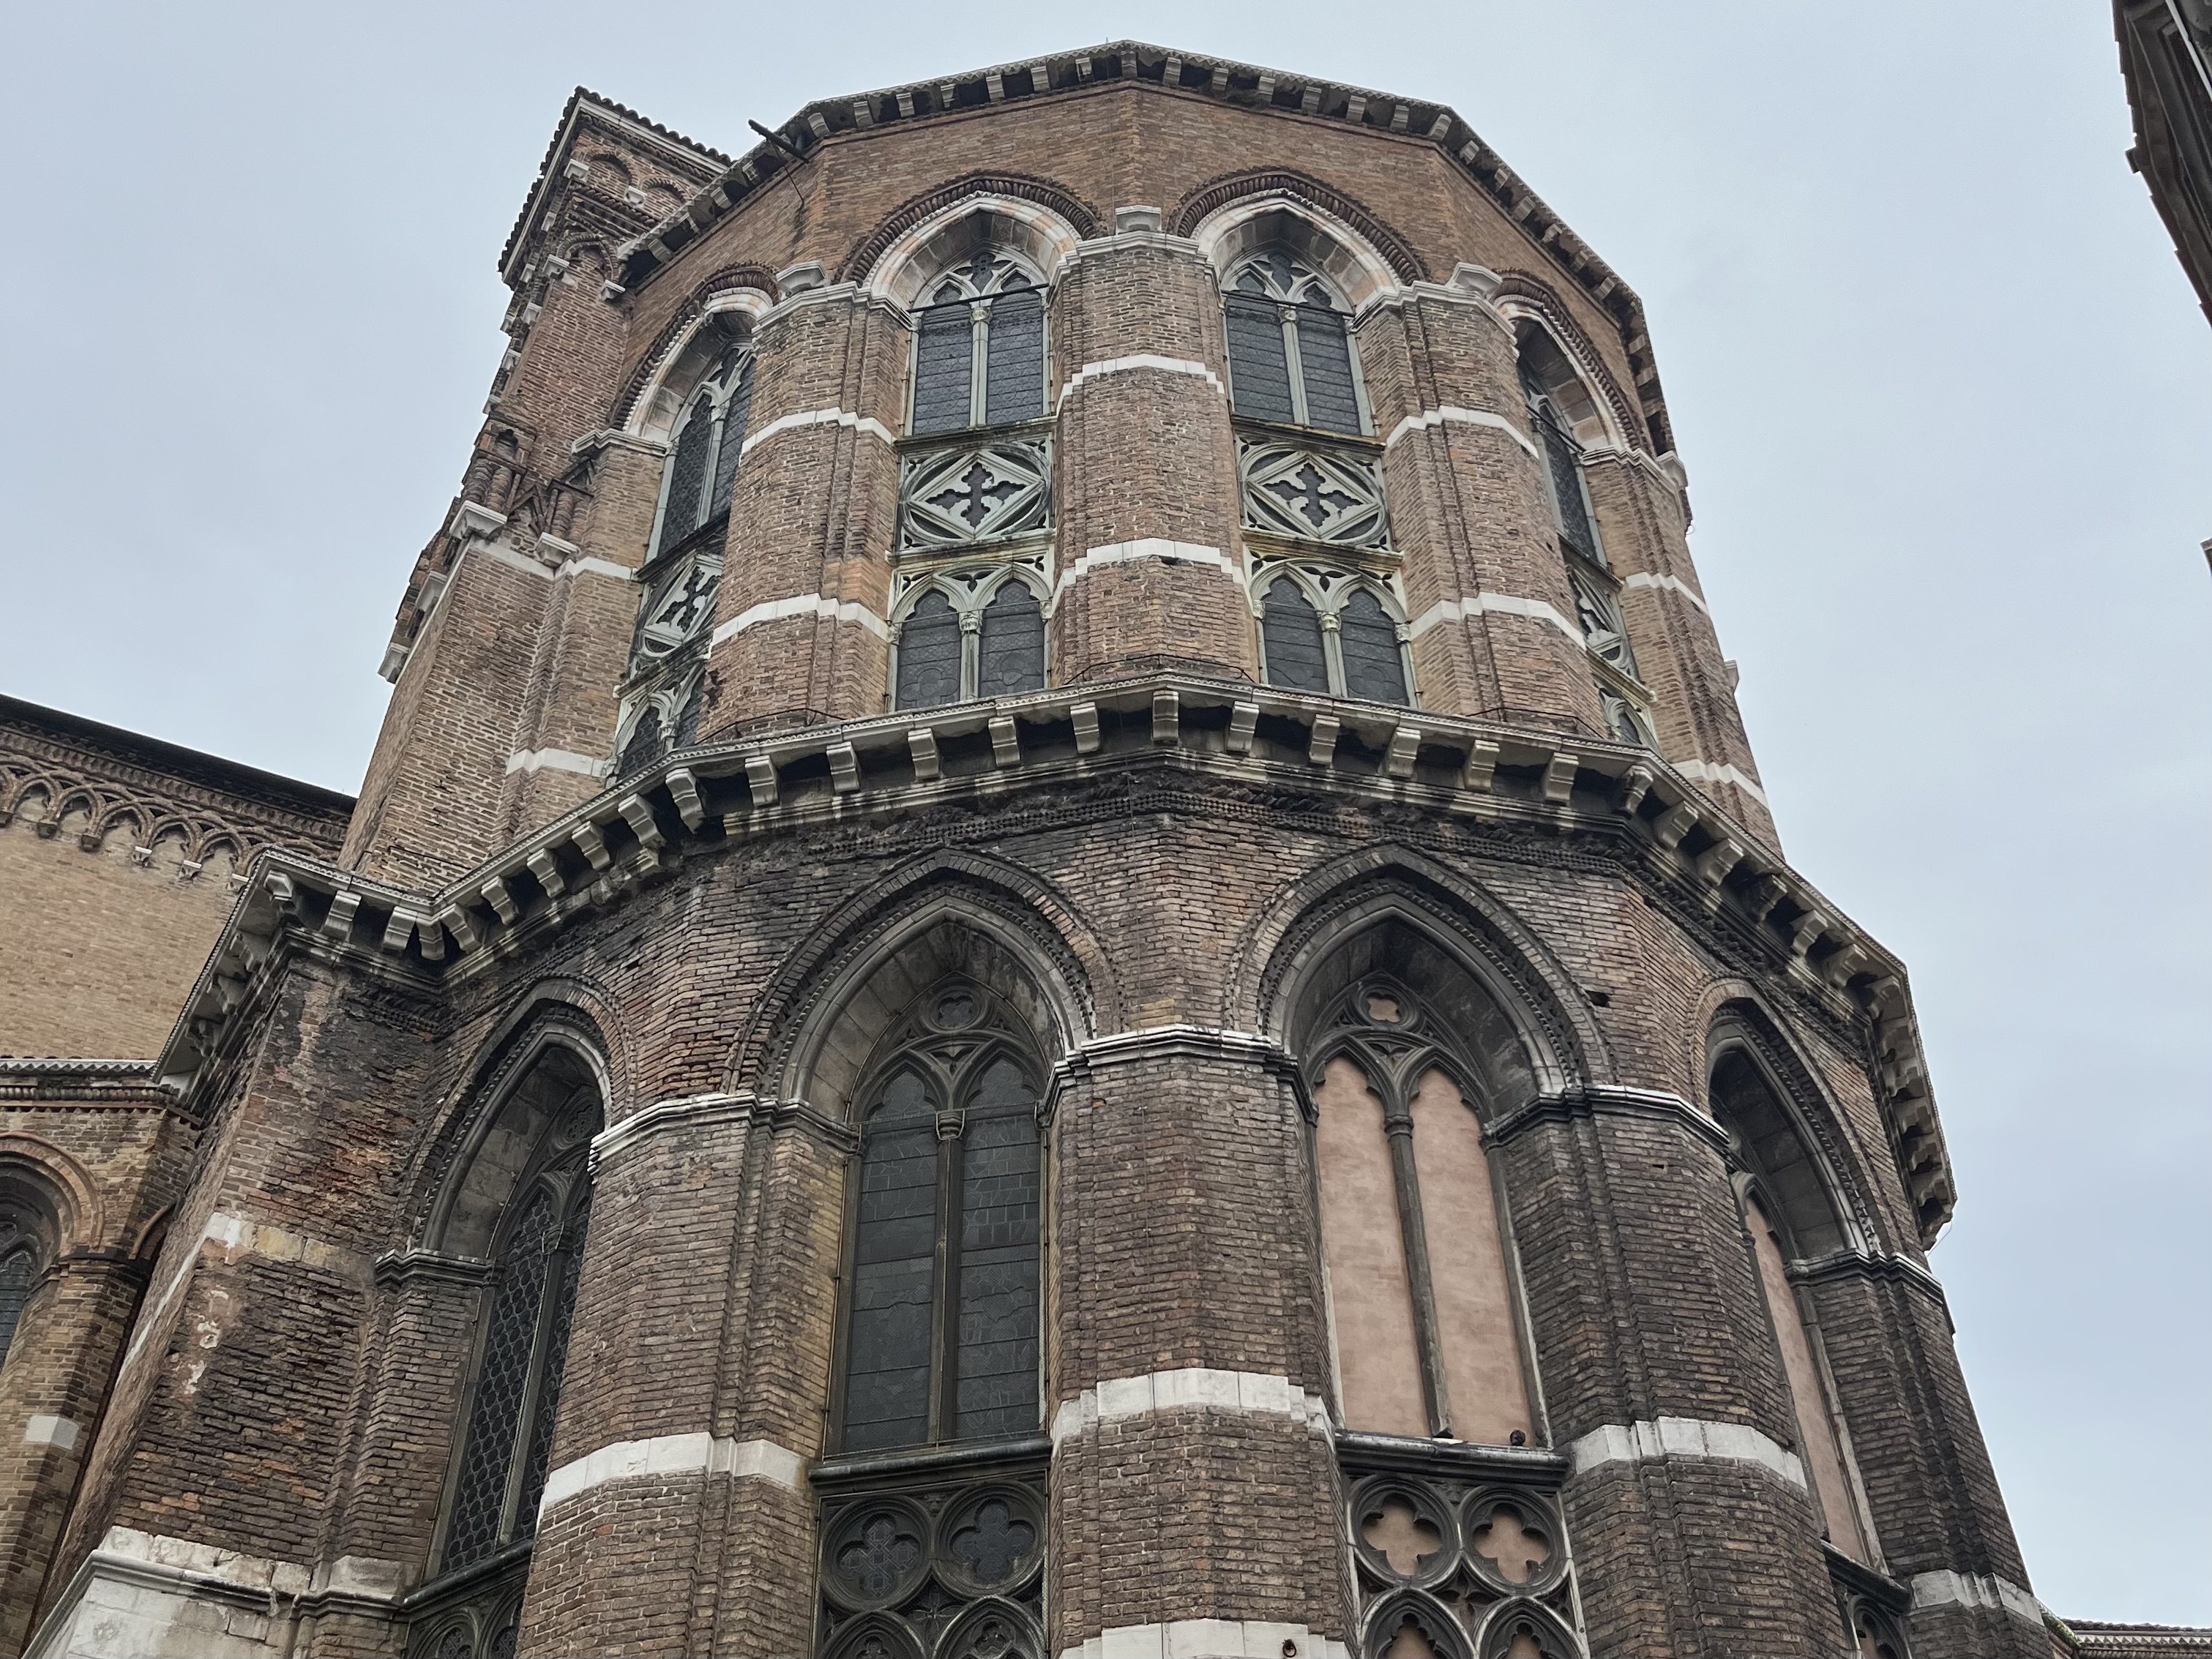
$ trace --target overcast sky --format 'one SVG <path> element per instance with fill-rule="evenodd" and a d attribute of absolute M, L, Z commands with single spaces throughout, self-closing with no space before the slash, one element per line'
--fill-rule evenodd
<path fill-rule="evenodd" d="M 2138 179 L 2107 9 L 2092 0 L 1873 0 L 1850 7 L 1633 0 L 1429 4 L 732 5 L 117 5 L 11 8 L 0 117 L 18 208 L 0 276 L 0 690 L 350 791 L 358 784 L 388 690 L 375 672 L 406 574 L 453 491 L 502 341 L 496 258 L 569 89 L 579 82 L 732 153 L 807 101 L 1127 35 L 1451 104 L 1642 294 L 1698 514 L 1692 544 L 1791 860 L 1909 963 L 1962 1200 L 1934 1260 L 2036 1589 L 2063 1615 L 2212 1623 L 2206 1084 L 2212 584 L 2197 544 L 2212 532 L 2212 337 Z"/>

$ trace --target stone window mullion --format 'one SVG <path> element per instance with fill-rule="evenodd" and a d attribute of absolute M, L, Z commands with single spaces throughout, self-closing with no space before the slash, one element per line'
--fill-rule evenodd
<path fill-rule="evenodd" d="M 544 1393 L 546 1351 L 555 1318 L 562 1252 L 557 1249 L 539 1258 L 536 1269 L 540 1282 L 537 1314 L 520 1406 L 517 1416 L 497 1537 L 501 1545 L 514 1540 L 521 1518 L 516 1510 L 520 1493 L 528 1479 L 528 1453 L 537 1415 Z"/>
<path fill-rule="evenodd" d="M 1346 696 L 1346 678 L 1343 659 L 1340 617 L 1334 610 L 1324 611 L 1320 619 L 1323 653 L 1332 696 Z"/>
<path fill-rule="evenodd" d="M 1441 1438 L 1452 1433 L 1450 1402 L 1438 1332 L 1438 1321 L 1414 1146 L 1411 1103 L 1402 1088 L 1394 1087 L 1385 1106 L 1384 1131 L 1389 1145 L 1423 1389 L 1431 1435 Z"/>
<path fill-rule="evenodd" d="M 971 356 L 969 426 L 979 427 L 988 423 L 988 338 L 990 303 L 988 299 L 976 301 L 971 307 Z"/>
<path fill-rule="evenodd" d="M 932 1382 L 929 1405 L 930 1437 L 934 1442 L 949 1443 L 957 1438 L 959 1346 L 958 1312 L 963 1224 L 963 1119 L 957 1110 L 947 1110 L 939 1115 L 937 1271 L 933 1311 Z"/>
<path fill-rule="evenodd" d="M 1296 306 L 1286 304 L 1279 307 L 1280 322 L 1283 333 L 1293 422 L 1299 425 L 1309 424 L 1310 412 L 1298 338 L 1297 312 Z"/>

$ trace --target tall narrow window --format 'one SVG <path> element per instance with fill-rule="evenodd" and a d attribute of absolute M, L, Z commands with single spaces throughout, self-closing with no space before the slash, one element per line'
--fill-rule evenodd
<path fill-rule="evenodd" d="M 1279 246 L 1262 251 L 1231 270 L 1224 288 L 1224 318 L 1235 413 L 1248 419 L 1310 426 L 1331 432 L 1357 434 L 1367 431 L 1356 358 L 1342 305 L 1325 277 L 1286 248 Z"/>
<path fill-rule="evenodd" d="M 652 557 L 671 550 L 729 507 L 741 456 L 751 395 L 753 358 L 749 346 L 729 346 L 711 374 L 705 378 L 685 406 L 674 429 Z"/>
<path fill-rule="evenodd" d="M 982 697 L 1006 696 L 1043 688 L 1046 677 L 1045 632 L 1041 601 L 1024 580 L 1009 574 L 993 589 L 979 573 L 957 573 L 941 585 L 931 584 L 908 607 L 896 630 L 895 706 L 901 709 L 933 707 Z"/>
<path fill-rule="evenodd" d="M 22 1313 L 37 1283 L 40 1265 L 36 1247 L 27 1239 L 0 1249 L 0 1363 L 3 1363 Z"/>
<path fill-rule="evenodd" d="M 1602 566 L 1604 558 L 1594 529 L 1583 472 L 1582 447 L 1573 435 L 1570 425 L 1547 391 L 1524 362 L 1522 387 L 1544 459 L 1547 490 L 1559 538 L 1572 550 Z"/>
<path fill-rule="evenodd" d="M 546 1476 L 588 1213 L 589 1180 L 581 1148 L 535 1178 L 510 1206 L 497 1250 L 489 1310 L 441 1559 L 445 1572 L 459 1571 L 532 1534 Z"/>
<path fill-rule="evenodd" d="M 1370 590 L 1354 587 L 1340 611 L 1340 641 L 1346 696 L 1401 705 L 1407 700 L 1398 626 Z"/>
<path fill-rule="evenodd" d="M 1830 1195 L 1827 1177 L 1768 1074 L 1744 1049 L 1732 1049 L 1714 1066 L 1711 1080 L 1713 1115 L 1729 1133 L 1731 1162 L 1737 1170 L 1745 1232 L 1761 1296 L 1768 1314 L 1797 1427 L 1798 1448 L 1832 1546 L 1858 1561 L 1870 1558 L 1849 1469 L 1848 1442 L 1832 1402 L 1820 1351 L 1819 1335 L 1789 1270 L 1791 1260 L 1841 1248 L 1849 1242 L 1840 1211 Z"/>
<path fill-rule="evenodd" d="M 1027 264 L 991 241 L 988 215 L 972 220 L 974 245 L 969 256 L 937 278 L 916 318 L 910 434 L 921 436 L 1038 418 L 1045 410 L 1045 323 L 1041 278 Z"/>
<path fill-rule="evenodd" d="M 1288 577 L 1279 577 L 1266 589 L 1261 617 L 1267 683 L 1284 688 L 1325 694 L 1331 690 L 1319 613 L 1296 582 Z"/>
<path fill-rule="evenodd" d="M 1519 1329 L 1492 1176 L 1465 1060 L 1456 1053 L 1451 1030 L 1408 988 L 1373 975 L 1349 987 L 1321 1023 L 1312 1048 L 1322 1220 L 1345 1423 L 1351 1429 L 1501 1445 L 1527 1439 L 1532 1425 Z"/>
<path fill-rule="evenodd" d="M 981 988 L 954 981 L 927 994 L 902 1023 L 863 1095 L 862 1143 L 854 1199 L 839 1443 L 853 1451 L 1023 1436 L 1037 1429 L 1041 1182 L 1036 1065 L 1012 1017 Z"/>

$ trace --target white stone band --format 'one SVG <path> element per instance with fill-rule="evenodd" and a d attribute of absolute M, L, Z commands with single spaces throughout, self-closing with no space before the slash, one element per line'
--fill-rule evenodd
<path fill-rule="evenodd" d="M 82 1431 L 81 1425 L 73 1419 L 41 1413 L 29 1417 L 23 1437 L 24 1443 L 33 1445 L 51 1445 L 65 1453 L 73 1450 L 77 1444 Z"/>
<path fill-rule="evenodd" d="M 605 776 L 609 763 L 605 761 L 563 750 L 549 748 L 541 750 L 517 751 L 509 756 L 505 763 L 505 771 L 510 775 L 519 773 L 532 774 L 546 769 L 572 773 L 595 779 Z"/>
<path fill-rule="evenodd" d="M 1320 1395 L 1292 1386 L 1285 1376 L 1192 1367 L 1106 1380 L 1060 1405 L 1054 1418 L 1050 1434 L 1055 1446 L 1103 1423 L 1188 1407 L 1290 1418 L 1325 1432 L 1329 1429 L 1326 1408 Z"/>
<path fill-rule="evenodd" d="M 1535 444 L 1507 418 L 1492 411 L 1473 410 L 1457 406 L 1439 406 L 1402 419 L 1386 438 L 1384 447 L 1386 451 L 1409 433 L 1449 422 L 1486 427 L 1504 432 L 1533 459 L 1541 459 Z"/>
<path fill-rule="evenodd" d="M 1061 1652 L 1059 1659 L 1349 1659 L 1346 1644 L 1295 1624 L 1195 1619 L 1111 1628 Z"/>
<path fill-rule="evenodd" d="M 1961 1574 L 1950 1569 L 1916 1574 L 1910 1582 L 1912 1610 L 1956 1605 L 1968 1608 L 2004 1608 L 2034 1625 L 2042 1625 L 2045 1611 L 2042 1602 L 2030 1592 L 1996 1576 Z"/>
<path fill-rule="evenodd" d="M 1644 587 L 1677 592 L 1701 611 L 1710 616 L 1710 610 L 1702 595 L 1676 576 L 1644 572 L 1633 572 L 1622 578 L 1622 586 L 1629 588 Z"/>
<path fill-rule="evenodd" d="M 1733 764 L 1695 759 L 1674 763 L 1676 771 L 1692 781 L 1731 784 L 1754 798 L 1763 805 L 1768 805 L 1767 797 L 1757 781 Z"/>
<path fill-rule="evenodd" d="M 1146 369 L 1200 377 L 1226 398 L 1226 389 L 1210 367 L 1199 362 L 1147 354 L 1140 354 L 1085 364 L 1066 380 L 1055 401 L 1055 410 L 1084 382 L 1114 374 Z"/>
<path fill-rule="evenodd" d="M 1578 647 L 1586 646 L 1585 638 L 1579 628 L 1547 601 L 1492 592 L 1482 592 L 1473 596 L 1437 601 L 1411 624 L 1408 635 L 1416 639 L 1440 623 L 1466 621 L 1485 613 L 1517 615 L 1545 622 L 1559 629 Z"/>
<path fill-rule="evenodd" d="M 747 629 L 764 623 L 799 617 L 816 617 L 858 623 L 880 639 L 889 640 L 889 624 L 871 609 L 854 601 L 834 599 L 820 594 L 805 594 L 758 603 L 714 628 L 710 644 L 718 646 Z"/>
<path fill-rule="evenodd" d="M 703 1431 L 615 1443 L 559 1467 L 547 1479 L 538 1512 L 542 1517 L 558 1505 L 598 1487 L 621 1480 L 696 1474 L 764 1479 L 796 1492 L 801 1485 L 805 1460 L 778 1443 L 763 1439 L 739 1441 Z"/>
<path fill-rule="evenodd" d="M 1585 1434 L 1567 1448 L 1575 1476 L 1612 1463 L 1633 1463 L 1675 1458 L 1756 1463 L 1801 1488 L 1809 1489 L 1801 1459 L 1766 1435 L 1747 1425 L 1668 1417 L 1656 1420 L 1606 1425 Z"/>
<path fill-rule="evenodd" d="M 1200 544 L 1186 544 L 1160 538 L 1148 538 L 1091 548 L 1075 559 L 1060 577 L 1054 592 L 1054 605 L 1076 580 L 1099 568 L 1150 558 L 1206 565 L 1218 568 L 1242 588 L 1242 581 L 1235 565 L 1221 550 Z"/>
<path fill-rule="evenodd" d="M 786 430 L 824 424 L 843 425 L 890 444 L 895 441 L 894 436 L 879 421 L 834 408 L 789 414 L 778 417 L 744 439 L 740 447 L 741 459 L 770 437 Z"/>

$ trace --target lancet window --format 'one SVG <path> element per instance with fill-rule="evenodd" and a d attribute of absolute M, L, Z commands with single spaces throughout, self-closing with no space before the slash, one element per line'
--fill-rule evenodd
<path fill-rule="evenodd" d="M 853 1199 L 836 1443 L 846 1453 L 1034 1435 L 1039 1424 L 1040 1066 L 1018 1017 L 982 986 L 952 979 L 923 994 L 893 1029 L 859 1095 L 862 1146 Z"/>
<path fill-rule="evenodd" d="M 1819 1328 L 1793 1273 L 1792 1263 L 1844 1246 L 1848 1237 L 1822 1165 L 1765 1071 L 1744 1048 L 1724 1052 L 1711 1073 L 1714 1116 L 1730 1134 L 1729 1158 L 1741 1203 L 1747 1250 L 1769 1318 L 1797 1426 L 1797 1447 L 1833 1547 L 1856 1561 L 1870 1559 L 1844 1420 L 1834 1403 Z"/>
<path fill-rule="evenodd" d="M 1358 434 L 1367 432 L 1364 393 L 1345 309 L 1327 278 L 1288 248 L 1278 246 L 1258 252 L 1230 271 L 1223 291 L 1234 412 L 1247 419 L 1313 427 L 1329 432 Z"/>
<path fill-rule="evenodd" d="M 447 1260 L 482 1262 L 474 1346 L 466 1376 L 454 1379 L 461 1401 L 431 1583 L 413 1598 L 408 1650 L 411 1659 L 489 1659 L 512 1654 L 538 1507 L 548 1478 L 591 1206 L 588 1145 L 604 1121 L 598 1083 L 573 1051 L 553 1045 L 532 1063 L 506 1097 L 449 1188 L 434 1242 Z"/>
<path fill-rule="evenodd" d="M 911 587 L 895 621 L 894 706 L 899 709 L 919 708 L 1039 690 L 1046 684 L 1046 642 L 1042 607 L 1038 593 L 1018 570 L 1003 568 L 939 572 Z"/>
<path fill-rule="evenodd" d="M 927 302 L 916 312 L 910 434 L 920 436 L 1036 419 L 1045 413 L 1046 337 L 1042 279 L 1027 262 L 991 240 L 989 215 L 975 217 L 973 252 L 928 285 Z"/>
<path fill-rule="evenodd" d="M 1532 428 L 1541 451 L 1545 487 L 1609 737 L 1621 742 L 1656 748 L 1650 694 L 1643 682 L 1619 599 L 1620 583 L 1609 567 L 1597 532 L 1585 478 L 1583 447 L 1554 388 L 1559 384 L 1576 385 L 1561 353 L 1530 325 L 1525 325 L 1520 379 Z"/>
<path fill-rule="evenodd" d="M 1264 561 L 1257 574 L 1263 667 L 1267 683 L 1278 687 L 1404 706 L 1412 702 L 1409 656 L 1401 609 L 1381 578 L 1353 575 L 1325 562 Z"/>
<path fill-rule="evenodd" d="M 4 1362 L 23 1311 L 37 1284 L 41 1264 L 36 1239 L 18 1234 L 0 1233 L 0 1364 Z"/>
<path fill-rule="evenodd" d="M 1327 1012 L 1310 1048 L 1309 1085 L 1318 1112 L 1316 1139 L 1322 1226 L 1346 1426 L 1359 1431 L 1495 1444 L 1525 1444 L 1533 1428 L 1515 1298 L 1478 1105 L 1482 1093 L 1475 1068 L 1460 1050 L 1451 1025 L 1395 978 L 1376 973 L 1352 983 Z"/>
<path fill-rule="evenodd" d="M 732 344 L 688 400 L 672 434 L 672 448 L 664 475 L 663 501 L 653 543 L 653 557 L 674 548 L 709 520 L 726 512 L 732 498 L 749 416 L 753 376 L 753 355 L 749 345 Z"/>

